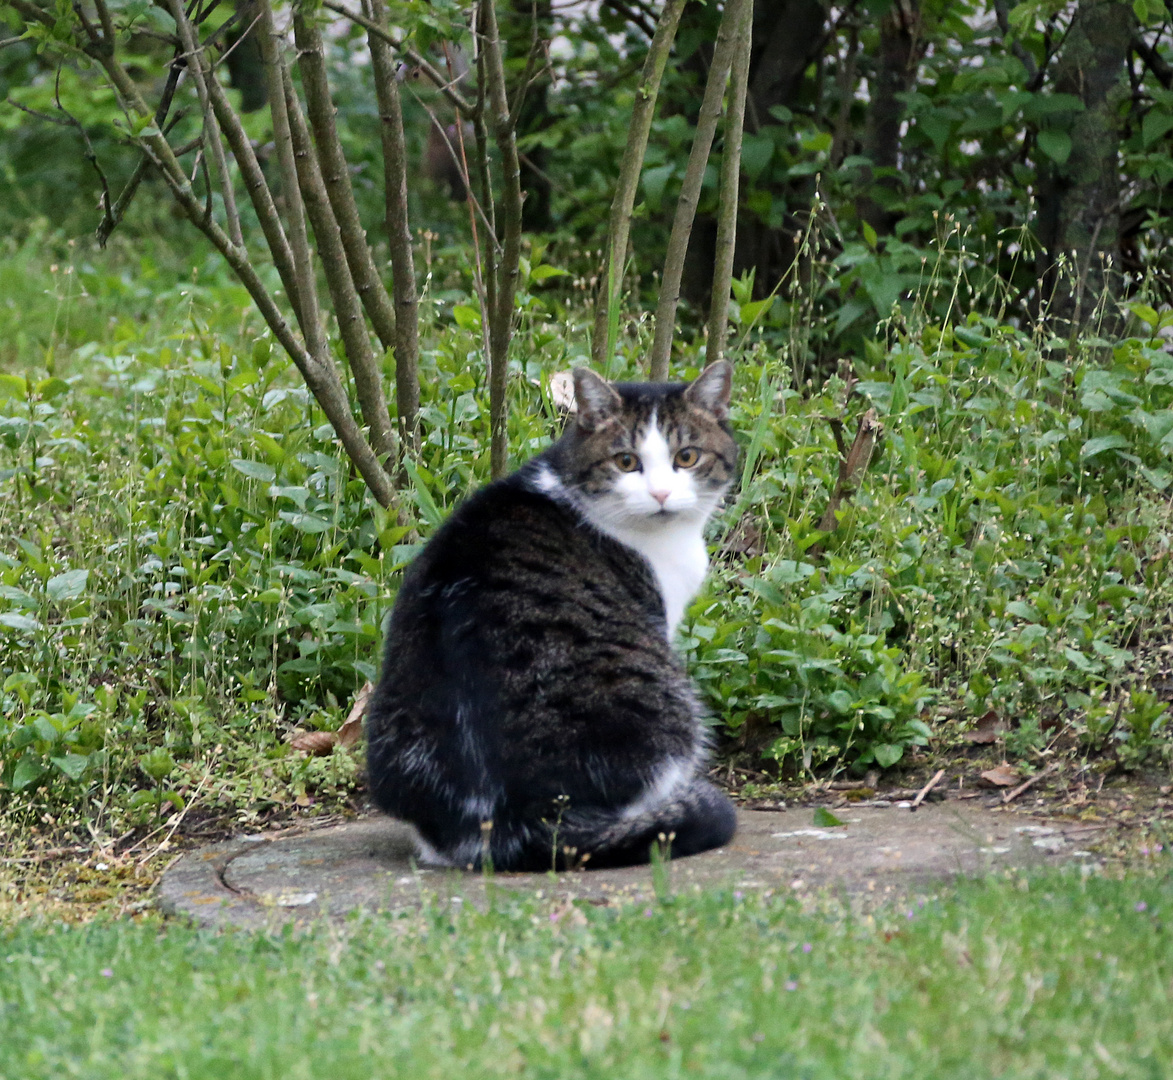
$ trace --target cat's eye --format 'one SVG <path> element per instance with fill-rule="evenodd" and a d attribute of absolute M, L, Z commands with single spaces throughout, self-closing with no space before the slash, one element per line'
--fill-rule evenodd
<path fill-rule="evenodd" d="M 674 465 L 680 468 L 690 468 L 694 466 L 698 463 L 700 457 L 700 453 L 698 449 L 694 447 L 686 447 L 677 452 L 674 458 Z"/>
<path fill-rule="evenodd" d="M 618 468 L 624 472 L 632 472 L 638 470 L 640 463 L 639 459 L 635 454 L 628 452 L 624 452 L 615 455 L 613 460 Z"/>

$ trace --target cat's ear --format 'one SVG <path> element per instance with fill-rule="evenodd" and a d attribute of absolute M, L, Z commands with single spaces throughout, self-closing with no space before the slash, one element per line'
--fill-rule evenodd
<path fill-rule="evenodd" d="M 587 368 L 580 367 L 573 370 L 573 374 L 578 426 L 586 431 L 594 431 L 606 420 L 618 412 L 622 404 L 622 399 L 611 384 Z"/>
<path fill-rule="evenodd" d="M 708 366 L 686 390 L 684 396 L 688 402 L 711 413 L 721 422 L 727 419 L 731 393 L 733 365 L 727 360 L 721 360 Z"/>

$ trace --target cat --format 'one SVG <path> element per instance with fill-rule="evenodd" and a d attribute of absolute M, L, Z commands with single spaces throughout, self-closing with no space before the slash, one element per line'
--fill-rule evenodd
<path fill-rule="evenodd" d="M 709 366 L 692 384 L 610 383 L 584 367 L 573 372 L 577 410 L 559 441 L 511 475 L 484 488 L 461 503 L 408 569 L 389 622 L 383 671 L 367 711 L 369 781 L 376 805 L 417 828 L 424 863 L 477 868 L 488 855 L 495 870 L 531 871 L 570 866 L 621 866 L 649 861 L 651 845 L 664 843 L 675 857 L 724 845 L 735 831 L 735 811 L 728 798 L 704 778 L 709 742 L 699 703 L 671 641 L 686 607 L 698 590 L 708 567 L 703 528 L 733 480 L 738 451 L 727 422 L 733 368 L 724 360 Z"/>

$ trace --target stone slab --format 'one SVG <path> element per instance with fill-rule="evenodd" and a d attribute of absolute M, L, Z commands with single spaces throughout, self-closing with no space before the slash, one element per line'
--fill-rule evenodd
<path fill-rule="evenodd" d="M 896 807 L 861 807 L 837 811 L 846 827 L 815 828 L 810 807 L 780 811 L 739 811 L 739 831 L 727 847 L 670 863 L 669 872 L 673 892 L 701 887 L 806 891 L 830 886 L 853 894 L 900 895 L 958 875 L 978 875 L 1010 866 L 1046 865 L 1060 859 L 1092 859 L 1085 845 L 1094 841 L 1098 828 L 945 802 L 921 806 L 915 813 Z M 344 915 L 355 909 L 396 911 L 418 907 L 425 899 L 482 905 L 486 879 L 479 873 L 416 866 L 413 829 L 404 823 L 379 815 L 334 827 L 292 834 L 245 836 L 185 855 L 164 874 L 156 895 L 163 910 L 207 926 L 270 927 Z M 552 874 L 498 874 L 492 879 L 500 890 L 527 890 L 547 897 L 599 901 L 643 900 L 655 895 L 651 867 Z"/>

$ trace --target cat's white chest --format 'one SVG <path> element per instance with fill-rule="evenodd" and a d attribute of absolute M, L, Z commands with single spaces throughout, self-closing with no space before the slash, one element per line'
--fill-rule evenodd
<path fill-rule="evenodd" d="M 632 531 L 617 537 L 645 557 L 655 573 L 664 602 L 669 640 L 673 637 L 678 624 L 689 604 L 701 587 L 708 567 L 708 557 L 703 535 L 703 523 L 682 522 L 679 526 L 651 531 Z"/>

